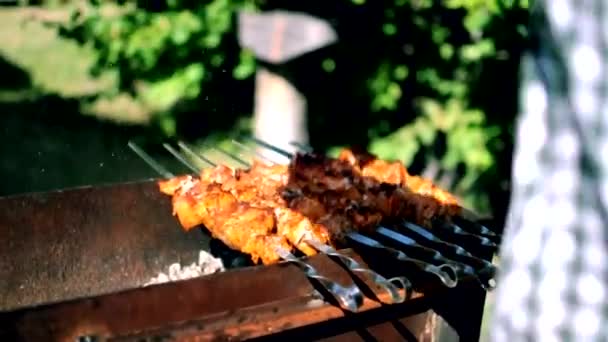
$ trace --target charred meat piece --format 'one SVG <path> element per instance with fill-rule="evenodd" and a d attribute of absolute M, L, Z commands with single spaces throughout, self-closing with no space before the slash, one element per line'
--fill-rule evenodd
<path fill-rule="evenodd" d="M 326 244 L 331 243 L 330 234 L 325 226 L 312 222 L 309 218 L 295 210 L 285 207 L 274 207 L 274 211 L 277 222 L 277 233 L 283 236 L 299 250 L 309 256 L 317 254 L 317 250 L 307 244 L 306 240 L 315 240 L 321 243 Z"/>
<path fill-rule="evenodd" d="M 278 247 L 291 252 L 293 248 L 283 236 L 276 234 L 276 224 L 272 208 L 256 206 L 240 201 L 229 192 L 222 189 L 220 184 L 216 183 L 206 184 L 200 181 L 193 181 L 194 185 L 180 188 L 176 191 L 173 200 L 174 213 L 178 218 L 184 229 L 188 230 L 203 224 L 209 231 L 213 237 L 219 239 L 229 247 L 250 255 L 252 259 L 256 263 L 261 260 L 265 264 L 277 263 L 281 259 L 276 251 Z"/>
<path fill-rule="evenodd" d="M 389 169 L 386 173 L 382 173 L 381 163 L 368 159 L 365 167 L 369 167 L 367 176 L 357 167 L 350 165 L 347 157 L 343 160 L 338 160 L 319 155 L 306 154 L 296 155 L 290 168 L 291 178 L 289 188 L 297 189 L 306 196 L 317 198 L 326 208 L 330 208 L 333 213 L 345 214 L 350 218 L 355 230 L 371 229 L 383 220 L 408 219 L 429 227 L 432 219 L 437 216 L 446 216 L 445 205 L 441 202 L 432 197 L 418 194 L 400 184 L 406 177 L 405 168 L 398 163 L 387 164 Z M 371 171 L 381 173 L 378 177 L 370 176 Z"/>
<path fill-rule="evenodd" d="M 312 246 L 307 244 L 306 240 L 314 239 L 322 243 L 326 244 L 331 242 L 329 232 L 321 225 L 314 223 L 309 217 L 302 213 L 292 209 L 286 201 L 280 195 L 280 183 L 268 184 L 260 183 L 256 184 L 251 182 L 255 178 L 241 177 L 236 181 L 222 184 L 222 188 L 232 194 L 241 201 L 245 201 L 255 207 L 259 207 L 272 208 L 276 224 L 276 228 L 277 234 L 285 237 L 292 245 L 305 254 L 310 256 L 318 253 Z"/>
<path fill-rule="evenodd" d="M 378 159 L 374 156 L 366 152 L 360 151 L 354 151 L 347 149 L 343 149 L 337 158 L 348 163 L 357 170 L 365 177 L 369 177 L 383 182 L 401 185 L 420 195 L 429 196 L 434 198 L 442 203 L 452 206 L 458 206 L 458 199 L 446 191 L 441 189 L 435 185 L 431 181 L 418 176 L 410 175 L 405 167 L 400 162 L 389 162 Z"/>

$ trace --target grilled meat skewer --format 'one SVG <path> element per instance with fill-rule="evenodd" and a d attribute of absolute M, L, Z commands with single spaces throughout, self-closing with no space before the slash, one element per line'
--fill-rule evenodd
<path fill-rule="evenodd" d="M 267 214 L 271 209 L 276 227 L 273 233 L 286 238 L 291 244 L 307 255 L 314 255 L 318 250 L 307 244 L 307 239 L 336 246 L 345 240 L 345 235 L 350 231 L 372 232 L 382 220 L 412 219 L 428 227 L 433 217 L 446 215 L 448 211 L 439 201 L 418 195 L 399 185 L 378 181 L 374 178 L 362 176 L 359 170 L 363 164 L 359 158 L 355 168 L 343 155 L 343 159 L 335 159 L 309 153 L 297 154 L 289 166 L 267 164 L 256 160 L 248 170 L 236 170 L 222 165 L 201 172 L 199 186 L 194 186 L 192 177 L 183 181 L 180 190 L 173 192 L 174 212 L 186 230 L 203 223 L 200 215 L 186 212 L 190 210 L 202 210 L 191 201 L 201 196 L 190 194 L 215 183 L 222 191 L 230 193 L 237 202 L 246 203 L 249 207 L 263 209 Z M 389 182 L 403 182 L 407 176 L 405 168 L 391 167 L 395 170 L 387 174 L 398 175 L 382 179 Z M 161 182 L 161 191 L 170 194 L 180 180 L 170 180 Z"/>
<path fill-rule="evenodd" d="M 358 216 L 360 225 L 374 227 L 382 220 L 408 219 L 430 228 L 432 221 L 436 216 L 448 221 L 458 213 L 459 207 L 450 204 L 446 204 L 428 195 L 417 194 L 407 187 L 397 184 L 384 182 L 372 177 L 362 175 L 360 171 L 345 161 L 308 153 L 294 155 L 290 168 L 290 187 L 296 187 L 308 195 L 313 194 L 325 202 L 326 207 L 348 209 L 352 213 L 366 213 Z M 363 221 L 369 221 L 366 225 Z"/>
<path fill-rule="evenodd" d="M 448 219 L 459 214 L 460 208 L 452 195 L 438 188 L 431 182 L 416 176 L 410 175 L 402 164 L 382 161 L 368 154 L 358 154 L 349 150 L 343 150 L 340 157 L 336 159 L 310 153 L 294 154 L 289 165 L 269 164 L 255 159 L 252 164 L 238 160 L 249 169 L 241 170 L 219 165 L 200 172 L 200 182 L 205 186 L 213 185 L 230 194 L 239 203 L 247 204 L 242 211 L 247 213 L 250 209 L 261 209 L 258 213 L 252 211 L 249 216 L 254 220 L 262 220 L 255 214 L 272 216 L 271 223 L 256 225 L 256 232 L 241 235 L 273 234 L 289 247 L 274 247 L 279 255 L 274 258 L 257 258 L 264 263 L 273 263 L 284 257 L 280 251 L 297 249 L 308 255 L 322 253 L 348 260 L 336 250 L 347 245 L 347 238 L 363 233 L 373 233 L 381 223 L 397 222 L 403 219 L 408 219 L 430 228 L 433 218 Z M 457 281 L 440 269 L 435 272 L 430 267 L 427 272 L 437 274 L 447 286 L 453 286 Z M 349 269 L 376 274 L 346 261 Z M 193 188 L 184 181 L 183 188 L 186 194 Z M 241 247 L 227 243 L 231 247 L 252 254 Z M 382 283 L 383 278 L 373 277 L 375 282 Z M 381 244 L 375 243 L 375 248 L 384 248 Z M 171 189 L 171 181 L 163 186 Z"/>
<path fill-rule="evenodd" d="M 253 206 L 248 203 L 240 201 L 230 193 L 221 189 L 221 185 L 216 183 L 205 184 L 191 177 L 182 177 L 180 186 L 176 188 L 175 179 L 160 183 L 163 192 L 168 193 L 174 190 L 173 204 L 174 210 L 184 229 L 190 229 L 202 224 L 209 230 L 212 236 L 220 240 L 231 248 L 250 255 L 255 264 L 260 260 L 265 264 L 277 263 L 281 258 L 276 252 L 279 248 L 291 252 L 293 248 L 284 236 L 276 234 L 275 230 L 276 224 L 272 209 Z"/>
<path fill-rule="evenodd" d="M 190 176 L 181 177 L 159 182 L 159 186 L 162 192 L 173 196 L 173 209 L 184 229 L 188 230 L 202 224 L 206 226 L 214 235 L 232 248 L 251 254 L 249 250 L 244 250 L 242 246 L 231 243 L 217 233 L 215 227 L 222 226 L 226 224 L 208 216 L 218 214 L 221 218 L 223 213 L 214 213 L 214 206 L 219 205 L 225 207 L 227 212 L 234 209 L 237 202 L 240 211 L 249 214 L 248 218 L 261 221 L 251 223 L 257 227 L 255 234 L 268 234 L 272 233 L 283 237 L 299 250 L 309 256 L 317 254 L 317 250 L 305 242 L 309 240 L 315 240 L 324 244 L 330 243 L 330 237 L 324 226 L 315 223 L 302 214 L 285 206 L 284 201 L 274 192 L 275 196 L 261 194 L 257 190 L 272 189 L 268 187 L 256 187 L 252 184 L 240 182 L 230 175 L 235 171 L 225 167 L 218 167 L 201 171 L 201 179 L 196 179 Z M 255 216 L 254 209 L 260 210 L 269 217 Z M 252 253 L 253 262 L 257 262 L 257 257 Z M 270 263 L 261 258 L 264 263 Z M 291 245 L 287 250 L 292 250 Z M 244 231 L 252 231 L 250 228 Z"/>
<path fill-rule="evenodd" d="M 375 156 L 367 152 L 361 151 L 355 151 L 348 149 L 343 149 L 337 158 L 347 162 L 357 170 L 365 177 L 370 177 L 382 182 L 399 185 L 403 186 L 420 195 L 430 196 L 442 203 L 447 205 L 458 206 L 458 199 L 448 192 L 440 188 L 427 179 L 410 174 L 402 163 L 398 162 L 390 162 L 379 159 Z"/>
<path fill-rule="evenodd" d="M 257 164 L 248 171 L 234 170 L 219 166 L 215 168 L 204 170 L 201 174 L 201 182 L 212 181 L 220 184 L 223 190 L 229 192 L 241 201 L 246 202 L 255 207 L 266 208 L 272 208 L 276 224 L 276 233 L 284 237 L 300 251 L 309 256 L 317 254 L 317 250 L 305 241 L 313 239 L 324 244 L 330 243 L 329 233 L 323 226 L 315 223 L 301 213 L 290 208 L 280 196 L 278 190 L 282 185 L 280 173 L 270 173 L 266 172 L 268 177 L 255 177 L 255 175 L 263 175 L 265 171 L 276 169 L 270 166 Z"/>

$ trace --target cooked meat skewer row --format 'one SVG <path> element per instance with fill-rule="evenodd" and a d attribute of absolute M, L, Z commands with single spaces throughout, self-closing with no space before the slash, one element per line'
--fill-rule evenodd
<path fill-rule="evenodd" d="M 362 198 L 367 198 L 365 206 L 380 207 L 383 216 L 412 218 L 412 213 L 402 211 L 415 211 L 415 221 L 425 225 L 435 216 L 450 217 L 461 213 L 455 197 L 436 186 L 430 181 L 417 176 L 409 175 L 402 163 L 382 161 L 370 154 L 356 153 L 346 149 L 340 153 L 340 158 L 336 159 L 310 153 L 294 155 L 291 165 L 269 165 L 256 160 L 250 169 L 245 171 L 238 170 L 240 178 L 248 178 L 250 183 L 260 188 L 272 187 L 268 190 L 271 194 L 279 184 L 287 186 L 283 189 L 295 194 L 304 191 L 321 195 L 323 201 L 333 200 L 333 203 L 323 203 L 331 207 L 341 203 L 343 209 L 346 202 L 362 204 Z M 391 210 L 388 206 L 389 202 L 401 203 L 417 203 L 413 208 L 404 208 L 403 205 L 395 207 Z M 400 190 L 395 191 L 394 186 L 400 186 Z"/>
<path fill-rule="evenodd" d="M 448 192 L 438 187 L 431 181 L 422 177 L 409 174 L 409 173 L 403 164 L 397 161 L 393 162 L 384 161 L 367 152 L 361 151 L 355 151 L 348 149 L 343 149 L 340 153 L 338 159 L 346 161 L 360 172 L 363 177 L 371 177 L 383 182 L 400 185 L 410 189 L 417 194 L 430 196 L 447 205 L 458 206 L 458 199 Z"/>
<path fill-rule="evenodd" d="M 325 206 L 346 208 L 349 204 L 359 208 L 367 214 L 363 216 L 359 215 L 359 219 L 365 219 L 371 227 L 381 220 L 404 219 L 409 219 L 429 228 L 433 217 L 442 217 L 446 219 L 455 214 L 457 207 L 445 204 L 431 197 L 414 193 L 409 188 L 395 184 L 381 182 L 374 178 L 362 176 L 358 170 L 350 165 L 345 161 L 312 154 L 296 154 L 293 158 L 290 168 L 290 185 L 303 189 L 307 192 L 316 194 L 324 201 L 331 200 Z M 338 193 L 338 196 L 326 196 L 333 193 Z"/>
<path fill-rule="evenodd" d="M 271 216 L 276 227 L 276 234 L 284 237 L 294 246 L 308 256 L 317 254 L 317 250 L 305 242 L 309 240 L 315 240 L 324 244 L 331 243 L 330 237 L 324 226 L 315 223 L 301 213 L 287 207 L 285 203 L 278 194 L 278 187 L 269 185 L 258 187 L 254 184 L 247 184 L 247 180 L 252 178 L 242 178 L 242 182 L 234 175 L 236 171 L 224 166 L 220 166 L 202 171 L 200 180 L 195 180 L 191 177 L 184 179 L 190 182 L 197 182 L 195 187 L 184 181 L 180 189 L 179 180 L 175 179 L 161 182 L 161 191 L 169 195 L 173 194 L 173 202 L 174 210 L 185 229 L 189 229 L 200 224 L 207 226 L 198 212 L 190 213 L 202 204 L 195 204 L 189 199 L 200 200 L 199 189 L 206 187 L 218 187 L 233 197 L 235 201 L 245 203 L 252 208 L 259 208 L 264 210 L 266 214 Z M 228 202 L 221 205 L 227 205 L 232 204 Z M 215 221 L 209 223 L 216 225 Z"/>
<path fill-rule="evenodd" d="M 353 168 L 344 161 L 308 154 L 295 156 L 289 169 L 283 165 L 269 165 L 255 161 L 250 169 L 234 171 L 225 167 L 211 173 L 221 172 L 224 174 L 220 183 L 247 183 L 248 191 L 243 191 L 242 184 L 238 186 L 241 200 L 248 201 L 261 198 L 276 197 L 277 191 L 281 192 L 284 200 L 291 198 L 290 208 L 294 208 L 293 200 L 303 199 L 307 203 L 312 198 L 326 208 L 333 208 L 332 212 L 348 210 L 351 214 L 360 214 L 355 217 L 358 226 L 375 226 L 382 218 L 399 217 L 414 218 L 416 222 L 423 223 L 436 215 L 443 216 L 445 209 L 442 204 L 427 196 L 421 196 L 404 189 L 398 189 L 396 185 L 381 183 L 373 179 L 360 176 Z M 315 214 L 308 210 L 306 217 L 319 217 L 324 214 Z M 404 204 L 412 204 L 405 208 Z M 231 170 L 226 173 L 221 170 Z M 353 210 L 356 206 L 361 209 Z"/>
<path fill-rule="evenodd" d="M 358 236 L 357 241 L 361 241 L 362 235 L 358 235 L 354 228 L 353 219 L 342 212 L 328 210 L 318 199 L 306 196 L 301 193 L 279 195 L 277 190 L 270 192 L 265 190 L 264 193 L 272 193 L 275 198 L 271 199 L 263 198 L 264 194 L 256 194 L 250 197 L 256 198 L 261 201 L 269 200 L 281 206 L 288 205 L 288 210 L 301 212 L 310 220 L 324 225 L 332 235 L 331 241 L 337 244 L 347 236 L 351 239 Z M 409 258 L 405 254 L 399 253 L 398 260 L 414 263 L 424 271 L 437 275 L 446 286 L 451 287 L 455 286 L 458 280 L 454 277 L 457 272 L 452 266 L 446 265 L 438 268 L 423 261 Z M 340 258 L 353 272 L 370 274 L 379 284 L 386 286 L 389 292 L 393 292 L 392 286 L 388 286 L 385 281 L 371 270 L 362 268 L 352 259 L 340 254 L 337 250 L 313 240 L 307 240 L 316 250 Z M 252 177 L 246 178 L 247 174 L 256 173 L 260 171 L 254 164 L 249 170 L 236 170 L 238 182 L 233 182 L 233 186 L 237 184 L 242 187 L 236 191 L 254 192 L 258 189 L 254 183 L 246 184 Z M 387 248 L 374 240 L 367 238 L 364 244 L 369 246 L 369 241 L 375 242 L 374 248 Z M 283 179 L 275 184 L 275 186 L 285 184 L 285 180 Z M 296 192 L 301 189 L 291 188 L 290 190 Z M 446 273 L 445 269 L 449 268 L 450 272 Z M 242 189 L 246 186 L 250 191 Z"/>
<path fill-rule="evenodd" d="M 363 267 L 355 260 L 339 252 L 327 243 L 337 242 L 336 235 L 340 234 L 340 241 L 344 238 L 347 230 L 352 231 L 349 227 L 353 227 L 351 223 L 334 221 L 340 214 L 328 214 L 323 207 L 315 207 L 316 202 L 312 198 L 300 197 L 295 202 L 282 195 L 280 191 L 289 178 L 279 175 L 275 177 L 265 177 L 273 181 L 261 186 L 252 175 L 267 173 L 272 170 L 284 171 L 279 168 L 253 162 L 255 163 L 247 170 L 236 170 L 234 178 L 222 184 L 223 189 L 229 191 L 241 199 L 246 198 L 253 205 L 269 205 L 274 208 L 275 216 L 277 220 L 277 232 L 287 237 L 287 239 L 301 251 L 308 255 L 313 255 L 321 252 L 339 259 L 352 272 L 370 277 L 375 284 L 385 289 L 391 295 L 391 302 L 401 302 L 405 299 L 394 284 L 399 283 L 402 288 L 411 288 L 408 278 L 398 277 L 389 280 L 369 268 Z M 420 267 L 429 272 L 436 274 L 446 285 L 452 287 L 457 282 L 447 276 L 441 269 L 435 270 L 417 263 Z M 335 224 L 330 227 L 315 223 L 319 218 L 320 212 L 324 216 L 333 219 Z M 309 216 L 303 208 L 311 204 L 314 212 L 316 208 L 316 218 L 308 209 Z M 209 179 L 219 179 L 212 175 Z M 207 172 L 213 173 L 214 169 Z M 411 262 L 416 262 L 412 258 Z"/>
<path fill-rule="evenodd" d="M 219 172 L 225 173 L 225 168 L 203 170 L 203 178 L 208 179 L 221 180 L 223 189 L 230 192 L 242 201 L 261 206 L 270 206 L 275 208 L 275 214 L 279 226 L 277 231 L 294 235 L 289 241 L 300 241 L 305 234 L 310 238 L 314 237 L 318 241 L 325 244 L 343 239 L 345 227 L 356 227 L 361 225 L 348 218 L 345 212 L 341 212 L 339 207 L 333 208 L 314 196 L 305 196 L 299 189 L 285 187 L 289 178 L 285 172 L 288 168 L 280 166 L 271 166 L 261 163 L 254 162 L 251 168 L 244 170 L 234 170 L 234 178 L 212 175 Z M 288 233 L 289 229 L 294 230 L 295 226 L 299 233 Z M 342 195 L 335 193 L 333 197 L 338 200 Z M 315 252 L 302 251 L 310 255 Z M 265 175 L 262 181 L 258 175 Z"/>
<path fill-rule="evenodd" d="M 229 247 L 250 255 L 255 264 L 260 260 L 265 264 L 272 264 L 278 262 L 281 258 L 277 252 L 278 249 L 292 252 L 293 248 L 284 237 L 275 233 L 276 222 L 271 208 L 264 208 L 240 201 L 230 193 L 221 189 L 221 185 L 216 183 L 205 183 L 188 176 L 160 182 L 161 191 L 167 194 L 173 194 L 173 205 L 174 211 L 184 229 L 188 230 L 200 225 L 204 225 L 214 237 L 222 241 Z"/>
<path fill-rule="evenodd" d="M 257 164 L 247 171 L 235 170 L 222 166 L 204 170 L 201 174 L 201 179 L 196 187 L 185 184 L 181 191 L 175 192 L 176 183 L 180 183 L 175 179 L 161 183 L 161 190 L 168 194 L 175 194 L 174 203 L 174 209 L 181 223 L 187 229 L 201 223 L 200 219 L 187 212 L 192 210 L 190 202 L 178 199 L 178 197 L 192 197 L 189 192 L 196 191 L 203 185 L 218 182 L 224 191 L 230 191 L 240 202 L 245 202 L 254 207 L 265 208 L 272 207 L 277 227 L 276 233 L 285 237 L 293 245 L 307 255 L 317 254 L 317 249 L 309 245 L 306 241 L 312 240 L 324 244 L 333 244 L 332 242 L 342 242 L 349 227 L 356 227 L 353 221 L 337 212 L 328 212 L 319 201 L 303 196 L 299 196 L 290 200 L 281 197 L 280 189 L 285 181 L 280 181 L 280 177 L 267 177 L 266 180 L 275 179 L 275 183 L 267 182 L 260 184 L 255 174 L 266 173 L 274 168 L 261 164 Z M 193 178 L 185 178 L 192 182 Z M 180 204 L 185 202 L 187 206 Z"/>
<path fill-rule="evenodd" d="M 290 208 L 288 202 L 281 198 L 279 190 L 282 185 L 280 177 L 268 177 L 260 182 L 259 177 L 255 177 L 255 173 L 263 172 L 269 168 L 258 164 L 247 171 L 237 170 L 233 171 L 234 177 L 215 176 L 214 173 L 226 173 L 224 168 L 203 170 L 201 179 L 212 179 L 220 182 L 223 190 L 228 191 L 241 201 L 246 202 L 255 207 L 272 208 L 276 224 L 276 232 L 285 238 L 300 251 L 309 256 L 317 254 L 317 250 L 308 244 L 307 240 L 315 240 L 324 244 L 331 243 L 330 234 L 324 226 L 314 223 L 311 219 L 299 212 Z"/>
<path fill-rule="evenodd" d="M 343 159 L 334 159 L 311 154 L 297 154 L 290 166 L 278 165 L 270 165 L 257 161 L 247 170 L 234 170 L 223 165 L 201 172 L 201 184 L 208 186 L 213 183 L 221 183 L 221 189 L 228 192 L 240 202 L 252 207 L 272 211 L 277 226 L 276 234 L 284 237 L 293 245 L 307 255 L 316 254 L 316 250 L 304 241 L 314 239 L 325 244 L 338 244 L 344 240 L 344 235 L 352 230 L 373 230 L 383 220 L 409 218 L 428 227 L 430 218 L 439 215 L 445 215 L 443 205 L 437 201 L 417 195 L 400 186 L 378 182 L 375 178 L 360 176 L 358 169 L 362 158 L 357 159 L 356 167 L 346 160 L 342 152 Z M 174 210 L 186 230 L 201 223 L 201 218 L 186 212 L 195 208 L 188 200 L 174 198 Z M 404 168 L 393 167 L 396 171 L 386 174 L 396 174 L 396 177 L 382 179 L 389 182 L 403 182 Z M 188 194 L 194 188 L 186 183 L 182 190 L 177 192 L 173 191 L 174 197 L 197 197 Z M 165 189 L 173 182 L 168 181 L 164 183 L 165 193 L 173 194 Z"/>
<path fill-rule="evenodd" d="M 331 166 L 332 161 L 319 157 L 305 156 L 300 159 L 296 158 L 293 164 L 295 172 L 290 172 L 288 177 L 283 173 L 288 170 L 285 166 L 271 166 L 261 163 L 256 163 L 248 170 L 233 170 L 223 167 L 203 171 L 202 178 L 223 182 L 223 189 L 229 191 L 242 201 L 247 201 L 253 205 L 270 206 L 275 208 L 279 234 L 287 236 L 289 241 L 306 254 L 311 256 L 317 252 L 302 240 L 304 236 L 325 243 L 333 242 L 338 245 L 349 231 L 374 230 L 384 217 L 394 216 L 398 217 L 403 215 L 398 210 L 391 212 L 391 200 L 401 204 L 414 201 L 385 193 L 389 190 L 377 189 L 376 193 L 369 194 L 370 190 L 359 187 L 361 191 L 357 190 L 355 186 L 349 184 L 362 185 L 361 181 L 355 180 L 355 174 L 344 178 L 344 172 L 338 177 L 332 178 L 332 174 L 337 168 Z M 320 185 L 317 191 L 306 189 L 311 185 Z M 374 205 L 382 204 L 384 199 L 384 210 L 375 208 Z M 344 162 L 334 161 L 348 168 Z M 321 178 L 326 184 L 318 183 Z M 309 160 L 306 164 L 299 160 Z M 262 179 L 257 175 L 266 175 Z M 390 190 L 396 187 L 387 186 Z"/>

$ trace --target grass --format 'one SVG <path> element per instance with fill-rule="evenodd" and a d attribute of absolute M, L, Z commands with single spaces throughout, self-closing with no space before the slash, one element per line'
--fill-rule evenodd
<path fill-rule="evenodd" d="M 97 78 L 90 76 L 89 70 L 94 61 L 94 51 L 80 46 L 73 42 L 59 38 L 56 30 L 45 23 L 66 20 L 70 12 L 66 9 L 49 10 L 28 8 L 2 8 L 0 12 L 0 57 L 29 73 L 31 81 L 31 89 L 5 89 L 0 92 L 0 101 L 17 99 L 21 96 L 27 98 L 43 92 L 49 92 L 68 98 L 81 97 L 94 94 L 113 86 L 115 78 L 113 74 L 105 74 Z M 146 123 L 149 119 L 149 113 L 129 97 L 124 94 L 110 99 L 104 98 L 82 107 L 82 112 L 86 115 L 91 115 L 119 122 L 134 123 Z"/>
<path fill-rule="evenodd" d="M 112 84 L 109 75 L 95 80 L 88 74 L 88 70 L 93 62 L 94 55 L 92 51 L 79 47 L 75 43 L 59 39 L 55 30 L 46 26 L 30 11 L 18 8 L 0 9 L 0 40 L 4 43 L 0 44 L 0 52 L 4 58 L 29 72 L 32 81 L 32 85 L 43 90 L 55 92 L 62 96 L 72 97 L 92 94 Z"/>

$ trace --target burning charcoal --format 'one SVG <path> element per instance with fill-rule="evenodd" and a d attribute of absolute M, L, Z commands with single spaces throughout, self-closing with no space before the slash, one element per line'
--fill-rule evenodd
<path fill-rule="evenodd" d="M 178 263 L 173 263 L 169 268 L 169 278 L 173 281 L 178 280 L 180 277 L 181 265 Z"/>
<path fill-rule="evenodd" d="M 188 279 L 223 271 L 224 267 L 222 261 L 214 257 L 205 251 L 200 251 L 198 261 L 187 266 L 183 267 L 180 263 L 175 263 L 169 266 L 168 273 L 161 273 L 154 277 L 147 283 L 144 286 Z"/>
<path fill-rule="evenodd" d="M 199 255 L 198 264 L 202 270 L 203 274 L 207 274 L 214 273 L 218 271 L 223 271 L 224 267 L 221 259 L 213 257 L 213 256 L 205 251 L 200 251 Z"/>

